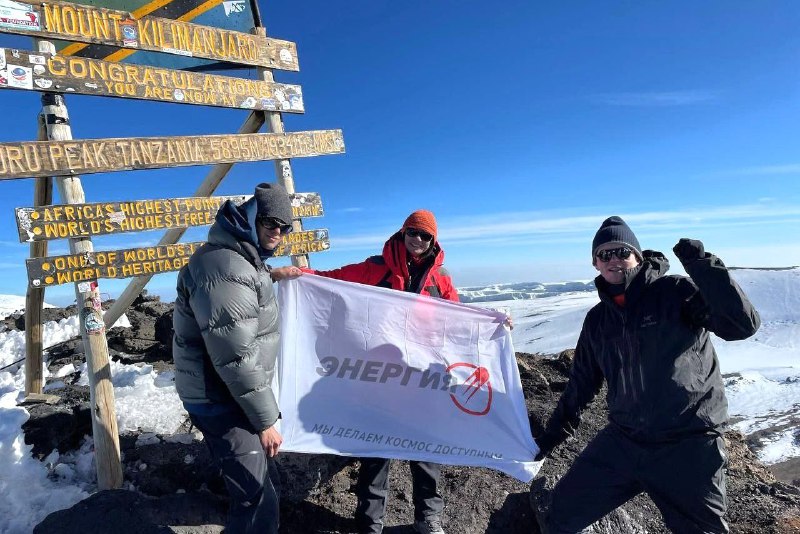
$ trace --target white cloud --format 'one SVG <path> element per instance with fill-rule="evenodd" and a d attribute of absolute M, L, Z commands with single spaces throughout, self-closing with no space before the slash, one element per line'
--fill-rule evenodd
<path fill-rule="evenodd" d="M 595 94 L 590 97 L 593 102 L 606 105 L 634 107 L 668 107 L 692 105 L 713 101 L 717 99 L 717 94 L 708 91 L 694 90 L 686 91 L 650 92 L 628 92 Z"/>
<path fill-rule="evenodd" d="M 530 244 L 570 244 L 585 241 L 591 237 L 609 212 L 566 216 L 557 216 L 555 211 L 535 211 L 487 214 L 439 220 L 439 239 L 449 247 L 474 243 L 479 239 L 481 247 Z M 629 223 L 640 238 L 649 237 L 671 236 L 714 229 L 728 229 L 761 225 L 796 225 L 800 220 L 800 206 L 779 205 L 770 201 L 750 204 L 715 207 L 701 206 L 677 210 L 619 214 Z M 392 232 L 343 235 L 333 232 L 332 245 L 337 250 L 374 250 L 382 245 Z"/>
<path fill-rule="evenodd" d="M 769 165 L 750 167 L 728 171 L 723 171 L 716 174 L 730 176 L 730 175 L 747 176 L 752 176 L 757 175 L 761 176 L 766 175 L 789 175 L 800 174 L 800 164 L 785 164 L 781 165 Z"/>

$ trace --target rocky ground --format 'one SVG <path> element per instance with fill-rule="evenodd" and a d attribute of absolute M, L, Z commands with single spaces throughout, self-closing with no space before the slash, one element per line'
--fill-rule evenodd
<path fill-rule="evenodd" d="M 134 433 L 121 436 L 126 487 L 135 489 L 98 492 L 70 509 L 50 514 L 34 531 L 41 534 L 60 534 L 101 532 L 130 533 L 221 533 L 226 503 L 224 488 L 200 437 L 187 426 L 171 437 Z M 448 533 L 539 533 L 537 518 L 546 507 L 548 490 L 607 419 L 602 393 L 587 411 L 577 437 L 557 449 L 530 486 L 488 469 L 447 466 L 443 469 L 442 486 L 445 502 L 444 526 Z M 352 533 L 352 516 L 356 503 L 353 491 L 358 465 L 357 459 L 284 453 L 278 456 L 282 479 L 281 533 Z M 800 533 L 800 488 L 783 481 L 758 462 L 741 433 L 726 434 L 730 463 L 728 470 L 729 522 L 733 533 Z M 33 445 L 33 454 L 44 459 L 55 447 L 63 453 L 77 448 L 83 436 L 91 433 L 88 387 L 69 384 L 53 392 L 61 397 L 57 404 L 29 404 L 31 417 L 24 427 L 27 442 Z M 112 358 L 126 363 L 145 362 L 160 370 L 171 370 L 171 305 L 143 296 L 128 314 L 132 327 L 111 329 L 108 337 Z M 527 403 L 536 431 L 553 408 L 564 386 L 571 356 L 569 351 L 550 358 L 518 353 L 517 358 Z M 653 502 L 643 494 L 588 529 L 595 533 L 667 533 Z M 413 516 L 411 483 L 406 462 L 393 462 L 386 534 L 410 534 Z M 50 371 L 83 358 L 80 341 L 76 338 L 49 349 Z M 11 316 L 0 323 L 0 328 L 24 329 L 23 320 Z M 72 310 L 50 309 L 46 321 L 67 316 Z"/>

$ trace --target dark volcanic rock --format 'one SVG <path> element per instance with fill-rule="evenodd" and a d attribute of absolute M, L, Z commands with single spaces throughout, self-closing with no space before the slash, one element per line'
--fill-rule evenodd
<path fill-rule="evenodd" d="M 45 351 L 48 362 L 48 367 L 51 372 L 57 372 L 62 366 L 72 363 L 77 370 L 84 360 L 84 349 L 83 342 L 80 336 L 77 336 L 68 340 L 58 343 L 50 347 Z"/>
<path fill-rule="evenodd" d="M 160 302 L 160 297 L 141 295 L 134 302 L 126 314 L 131 324 L 130 328 L 117 327 L 110 329 L 107 336 L 109 348 L 116 352 L 114 358 L 125 363 L 145 362 L 150 363 L 171 361 L 172 325 L 171 326 L 173 304 Z"/>
<path fill-rule="evenodd" d="M 24 406 L 30 414 L 29 420 L 22 426 L 25 436 L 25 443 L 33 445 L 33 454 L 41 459 L 55 449 L 62 453 L 78 448 L 83 437 L 92 434 L 92 429 L 88 386 L 79 386 L 68 385 L 53 392 L 60 397 L 59 403 L 52 405 L 43 403 Z"/>
<path fill-rule="evenodd" d="M 101 491 L 70 509 L 51 514 L 34 531 L 41 534 L 113 531 L 117 534 L 177 532 L 220 533 L 226 505 L 224 484 L 202 441 L 166 442 L 175 438 L 163 436 L 147 445 L 137 444 L 137 434 L 121 436 L 125 482 L 139 491 Z M 486 468 L 443 466 L 441 489 L 445 501 L 444 526 L 447 533 L 535 534 L 541 532 L 537 518 L 546 510 L 549 490 L 588 442 L 608 421 L 603 391 L 587 409 L 576 437 L 559 446 L 546 462 L 531 486 Z M 281 532 L 287 534 L 352 532 L 356 498 L 353 490 L 359 466 L 358 459 L 334 456 L 282 453 L 277 457 L 282 479 Z M 800 488 L 776 481 L 772 472 L 758 462 L 740 433 L 727 433 L 729 461 L 728 475 L 729 521 L 733 533 L 771 534 L 800 532 Z M 143 296 L 128 313 L 133 328 L 113 329 L 110 334 L 127 362 L 139 358 L 161 369 L 171 366 L 171 305 Z M 85 416 L 75 417 L 75 408 L 88 407 L 79 389 L 66 387 L 55 391 L 64 398 L 55 407 L 30 407 L 31 417 L 25 428 L 27 440 L 38 455 L 48 454 L 53 447 L 78 447 L 75 438 L 88 423 Z M 573 352 L 567 351 L 551 359 L 517 353 L 520 374 L 534 434 L 540 431 L 565 386 Z M 640 495 L 587 530 L 592 533 L 667 533 L 657 509 L 647 495 Z M 413 521 L 412 486 L 407 462 L 392 462 L 385 534 L 411 534 Z M 76 357 L 66 346 L 57 358 L 59 366 Z M 68 435 L 72 446 L 60 440 Z"/>
<path fill-rule="evenodd" d="M 205 492 L 178 494 L 160 498 L 150 498 L 133 491 L 119 490 L 111 490 L 98 492 L 69 509 L 51 513 L 34 530 L 34 534 L 81 534 L 107 532 L 118 534 L 161 534 L 177 532 L 203 534 L 221 533 L 225 515 L 224 502 Z"/>
<path fill-rule="evenodd" d="M 140 492 L 150 496 L 160 496 L 174 494 L 179 491 L 191 492 L 199 490 L 204 487 L 213 489 L 223 494 L 223 483 L 218 470 L 213 464 L 207 448 L 203 442 L 195 441 L 188 444 L 162 442 L 154 444 L 124 449 L 125 457 L 125 479 L 131 481 Z"/>
<path fill-rule="evenodd" d="M 15 311 L 0 321 L 0 332 L 4 332 L 12 330 L 19 330 L 17 326 L 17 321 L 23 313 L 20 311 Z"/>
<path fill-rule="evenodd" d="M 70 316 L 76 314 L 76 309 L 74 305 L 66 308 L 42 308 L 42 323 L 53 321 L 57 322 Z M 25 320 L 24 313 L 15 318 L 15 326 L 17 330 L 25 331 Z"/>
<path fill-rule="evenodd" d="M 169 347 L 171 354 L 171 349 L 174 332 L 173 325 L 173 315 L 174 309 L 171 309 L 157 318 L 155 325 L 155 337 L 158 342 Z"/>

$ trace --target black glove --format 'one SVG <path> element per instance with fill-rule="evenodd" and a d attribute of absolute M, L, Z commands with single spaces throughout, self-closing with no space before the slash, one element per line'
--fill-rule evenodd
<path fill-rule="evenodd" d="M 696 260 L 705 258 L 705 253 L 702 241 L 685 238 L 681 238 L 677 244 L 673 248 L 674 253 L 684 266 L 691 263 Z"/>

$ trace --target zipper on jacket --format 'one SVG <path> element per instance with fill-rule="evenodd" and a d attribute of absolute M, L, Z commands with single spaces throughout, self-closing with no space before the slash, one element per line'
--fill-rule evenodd
<path fill-rule="evenodd" d="M 633 402 L 638 403 L 639 397 L 634 377 L 634 367 L 639 366 L 639 359 L 635 353 L 628 330 L 628 309 L 621 309 L 623 350 L 628 352 L 629 357 L 627 378 Z"/>

